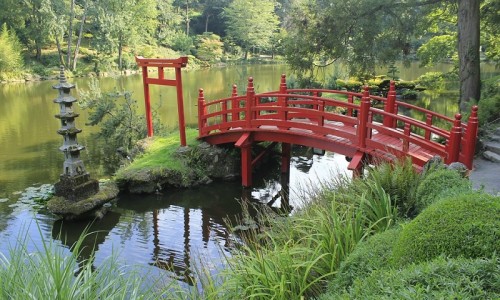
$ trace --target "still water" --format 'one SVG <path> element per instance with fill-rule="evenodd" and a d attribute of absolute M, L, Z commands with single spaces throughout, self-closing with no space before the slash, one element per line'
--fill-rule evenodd
<path fill-rule="evenodd" d="M 215 269 L 220 266 L 221 254 L 227 255 L 239 238 L 227 230 L 225 220 L 233 220 L 241 213 L 240 200 L 244 199 L 265 205 L 267 203 L 279 207 L 281 198 L 276 201 L 272 201 L 286 185 L 280 178 L 279 165 L 268 165 L 264 173 L 257 174 L 254 187 L 248 190 L 242 189 L 239 182 L 217 183 L 188 190 L 167 191 L 162 195 L 121 195 L 108 214 L 103 219 L 92 224 L 91 231 L 100 231 L 88 241 L 96 243 L 96 265 L 113 253 L 126 264 L 140 265 L 152 272 L 161 273 L 168 269 L 167 273 L 178 279 L 190 283 L 193 275 L 193 267 L 202 257 Z M 54 116 L 58 111 L 58 106 L 52 102 L 58 93 L 51 88 L 55 81 L 8 84 L 0 85 L 0 252 L 6 253 L 8 249 L 27 233 L 29 249 L 34 250 L 40 247 L 42 238 L 56 243 L 68 249 L 89 223 L 79 223 L 63 224 L 31 200 L 19 198 L 19 193 L 29 187 L 56 182 L 61 171 L 64 156 L 57 150 L 63 139 L 56 132 L 60 125 Z M 256 91 L 261 92 L 278 89 L 281 73 L 288 73 L 287 65 L 259 65 L 255 66 L 237 66 L 182 72 L 183 80 L 186 122 L 188 126 L 197 126 L 197 97 L 199 88 L 203 88 L 207 100 L 230 96 L 232 83 L 244 88 L 247 76 L 253 76 Z M 285 191 L 293 208 L 302 205 L 302 191 L 341 173 L 347 173 L 345 157 L 332 153 L 323 156 L 313 155 L 310 149 L 299 148 L 294 150 L 288 187 Z M 94 178 L 108 178 L 103 163 L 104 154 L 93 136 L 99 128 L 85 126 L 88 113 L 76 107 L 81 116 L 75 120 L 78 127 L 84 131 L 78 135 L 79 143 L 88 147 L 81 155 L 86 167 Z M 177 113 L 175 88 L 151 86 L 152 106 L 158 110 L 162 122 L 170 129 L 176 128 Z M 416 104 L 452 116 L 457 110 L 457 92 L 441 93 L 425 92 Z M 131 90 L 143 111 L 142 79 L 138 74 L 133 76 L 99 79 L 102 91 Z M 408 69 L 400 68 L 402 78 L 411 80 L 426 72 L 415 65 Z M 77 86 L 77 90 L 88 88 L 89 79 L 69 79 Z M 450 65 L 441 65 L 436 70 L 448 70 Z M 78 97 L 76 90 L 73 95 Z"/>

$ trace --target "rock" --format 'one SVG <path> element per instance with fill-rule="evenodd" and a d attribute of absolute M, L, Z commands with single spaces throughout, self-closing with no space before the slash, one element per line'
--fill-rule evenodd
<path fill-rule="evenodd" d="M 109 207 L 104 205 L 117 197 L 119 190 L 117 186 L 114 182 L 107 182 L 106 184 L 101 186 L 99 192 L 89 197 L 79 201 L 74 201 L 68 200 L 62 197 L 54 197 L 47 202 L 47 209 L 51 212 L 62 217 L 66 220 L 71 220 L 88 219 L 101 218 L 105 214 Z"/>
<path fill-rule="evenodd" d="M 463 163 L 457 162 L 452 162 L 454 163 L 450 163 L 447 167 L 447 169 L 457 171 L 463 178 L 468 177 L 469 170 L 468 169 Z"/>
<path fill-rule="evenodd" d="M 200 144 L 196 147 L 194 155 L 197 157 L 198 163 L 203 169 L 204 174 L 213 179 L 220 180 L 231 180 L 239 176 L 239 157 L 231 153 L 228 149 L 211 145 L 205 142 Z"/>
<path fill-rule="evenodd" d="M 444 167 L 444 165 L 442 157 L 438 156 L 435 156 L 433 157 L 427 161 L 423 167 L 422 171 L 422 175 L 425 175 L 425 173 L 432 169 L 440 168 Z"/>

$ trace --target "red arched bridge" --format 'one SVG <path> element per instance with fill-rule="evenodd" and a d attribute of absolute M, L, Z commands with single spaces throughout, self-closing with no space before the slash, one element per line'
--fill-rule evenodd
<path fill-rule="evenodd" d="M 339 153 L 351 158 L 348 168 L 358 174 L 365 164 L 377 159 L 393 161 L 403 157 L 410 157 L 415 167 L 422 168 L 427 161 L 434 156 L 441 156 L 446 163 L 461 162 L 471 169 L 474 155 L 478 128 L 477 115 L 477 106 L 473 107 L 468 123 L 462 123 L 460 113 L 451 118 L 407 103 L 396 101 L 395 83 L 391 82 L 387 97 L 371 96 L 366 86 L 363 93 L 321 89 L 287 89 L 286 78 L 282 75 L 279 90 L 260 94 L 254 92 L 253 79 L 249 77 L 246 95 L 238 95 L 234 85 L 231 97 L 208 102 L 204 99 L 203 88 L 199 92 L 198 106 L 199 112 L 199 138 L 211 144 L 220 144 L 233 143 L 241 149 L 242 173 L 242 184 L 249 187 L 252 183 L 252 167 L 259 160 L 261 155 L 252 158 L 252 143 L 265 141 L 282 143 L 282 152 L 283 158 L 282 171 L 287 171 L 290 154 L 290 144 L 298 144 Z M 420 119 L 409 117 L 407 111 L 415 111 L 410 115 L 419 115 Z"/>

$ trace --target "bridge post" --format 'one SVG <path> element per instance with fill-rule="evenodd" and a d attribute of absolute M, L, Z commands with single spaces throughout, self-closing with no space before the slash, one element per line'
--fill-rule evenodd
<path fill-rule="evenodd" d="M 350 106 L 347 110 L 347 116 L 352 117 L 353 115 L 353 110 Z M 350 94 L 348 96 L 348 102 L 349 104 L 353 104 L 353 96 L 354 95 Z"/>
<path fill-rule="evenodd" d="M 239 112 L 235 112 L 234 110 L 239 108 L 239 100 L 234 98 L 238 96 L 237 87 L 236 83 L 235 85 L 234 83 L 232 87 L 232 92 L 231 97 L 233 98 L 231 106 L 232 110 L 233 110 L 232 115 L 232 121 L 235 121 L 240 120 L 240 116 Z"/>
<path fill-rule="evenodd" d="M 368 130 L 368 122 L 369 116 L 370 102 L 369 87 L 365 85 L 364 89 L 363 96 L 361 100 L 360 111 L 358 115 L 358 128 L 357 132 L 358 136 L 358 144 L 360 148 L 366 148 L 366 141 Z"/>
<path fill-rule="evenodd" d="M 279 119 L 283 121 L 287 121 L 287 113 L 286 109 L 287 105 L 287 97 L 278 97 L 278 105 L 282 110 L 278 112 Z M 282 74 L 281 77 L 279 91 L 280 94 L 287 94 L 286 74 Z"/>
<path fill-rule="evenodd" d="M 251 129 L 251 122 L 254 116 L 253 108 L 255 99 L 255 92 L 253 84 L 253 78 L 249 76 L 246 94 L 246 108 L 245 106 L 246 111 L 245 114 L 246 114 L 245 118 L 248 130 L 250 127 Z"/>
<path fill-rule="evenodd" d="M 251 133 L 244 133 L 238 140 L 235 144 L 235 146 L 241 149 L 241 168 L 242 186 L 246 187 L 250 187 L 252 184 L 252 146 L 253 138 Z"/>
<path fill-rule="evenodd" d="M 475 151 L 476 141 L 477 143 L 478 121 L 477 113 L 478 111 L 478 106 L 473 106 L 471 109 L 471 114 L 469 118 L 466 132 L 465 137 L 466 141 L 465 144 L 464 163 L 470 171 L 473 167 L 473 159 Z"/>
<path fill-rule="evenodd" d="M 390 82 L 390 86 L 389 91 L 387 95 L 387 100 L 385 104 L 384 111 L 391 114 L 394 114 L 395 108 L 396 97 L 395 82 L 391 80 Z M 383 125 L 386 127 L 390 127 L 394 128 L 394 117 L 385 115 L 383 121 Z"/>
<path fill-rule="evenodd" d="M 430 128 L 431 127 L 433 122 L 433 118 L 432 114 L 428 113 L 426 113 L 426 126 L 427 124 Z M 425 138 L 426 140 L 430 140 L 431 134 L 430 130 L 425 129 Z"/>
<path fill-rule="evenodd" d="M 290 162 L 291 154 L 291 144 L 287 143 L 282 143 L 281 146 L 282 151 L 281 156 L 281 172 L 282 174 L 290 172 L 289 171 Z"/>
<path fill-rule="evenodd" d="M 450 136 L 447 147 L 447 158 L 445 162 L 446 164 L 450 164 L 450 163 L 459 161 L 460 146 L 461 142 L 462 132 L 461 120 L 462 116 L 461 114 L 457 113 L 454 120 L 452 129 L 450 131 Z"/>
<path fill-rule="evenodd" d="M 200 137 L 204 135 L 205 133 L 205 129 L 206 123 L 207 121 L 205 117 L 206 115 L 206 108 L 204 95 L 204 91 L 201 87 L 199 90 L 198 101 L 198 127 L 199 135 Z"/>

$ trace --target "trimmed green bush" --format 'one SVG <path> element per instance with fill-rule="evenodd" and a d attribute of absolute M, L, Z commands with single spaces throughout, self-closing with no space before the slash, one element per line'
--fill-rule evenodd
<path fill-rule="evenodd" d="M 448 198 L 438 201 L 426 209 L 404 228 L 394 249 L 393 256 L 393 262 L 399 265 L 416 262 L 428 261 L 440 255 L 445 255 L 449 257 L 462 257 L 470 258 L 491 257 L 494 252 L 500 253 L 500 205 L 500 197 L 494 197 L 487 194 L 476 192 Z"/>
<path fill-rule="evenodd" d="M 370 276 L 356 280 L 352 288 L 348 291 L 331 291 L 321 299 L 499 299 L 500 295 L 500 259 L 496 257 L 488 259 L 447 259 L 440 257 L 435 260 L 416 265 L 411 265 L 404 269 L 396 269 L 388 268 L 373 272 Z"/>
<path fill-rule="evenodd" d="M 465 192 L 471 191 L 471 184 L 469 180 L 461 176 L 460 174 L 453 170 L 443 169 L 439 169 L 427 175 L 419 184 L 416 193 L 416 208 L 417 212 L 423 211 L 426 207 L 435 202 L 436 199 L 443 198 L 439 196 L 446 194 L 447 196 L 458 195 Z"/>
<path fill-rule="evenodd" d="M 341 265 L 337 275 L 334 279 L 329 287 L 330 291 L 346 290 L 353 284 L 354 280 L 364 278 L 370 275 L 373 271 L 387 267 L 392 254 L 392 249 L 400 234 L 402 227 L 398 226 L 383 232 L 372 236 L 368 239 L 358 244 L 355 249 Z"/>

